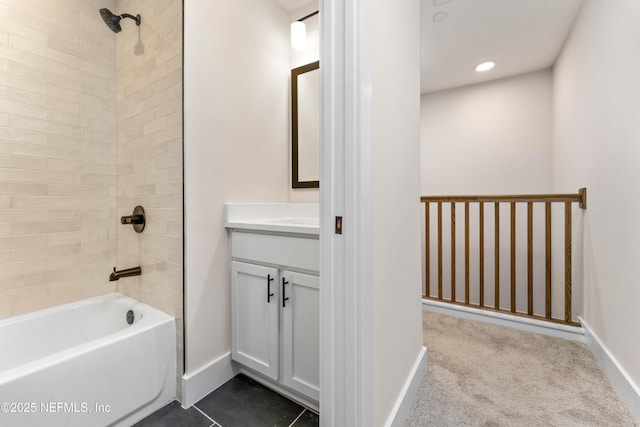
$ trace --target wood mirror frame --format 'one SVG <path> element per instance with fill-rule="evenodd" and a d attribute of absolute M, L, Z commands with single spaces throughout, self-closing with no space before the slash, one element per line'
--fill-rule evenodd
<path fill-rule="evenodd" d="M 291 94 L 292 116 L 292 188 L 319 188 L 319 180 L 305 181 L 300 180 L 299 165 L 300 167 L 299 156 L 300 149 L 299 144 L 299 116 L 298 93 L 298 77 L 303 74 L 314 70 L 319 69 L 319 60 L 291 70 Z"/>

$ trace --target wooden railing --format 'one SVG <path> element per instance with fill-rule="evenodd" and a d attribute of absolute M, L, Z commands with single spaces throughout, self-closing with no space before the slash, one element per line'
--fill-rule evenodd
<path fill-rule="evenodd" d="M 422 196 L 421 201 L 425 206 L 425 285 L 423 298 L 496 311 L 572 325 L 577 325 L 572 313 L 572 204 L 577 203 L 581 209 L 586 209 L 586 188 L 581 188 L 577 194 L 511 195 L 487 196 Z M 552 246 L 552 204 L 564 203 L 564 316 L 555 318 L 552 314 Z M 539 307 L 534 307 L 534 204 L 544 204 L 544 315 Z M 510 229 L 509 250 L 509 299 L 508 308 L 501 306 L 500 267 L 501 263 L 500 248 L 500 207 L 502 203 L 509 204 Z M 486 205 L 493 205 L 493 226 L 494 230 L 493 247 L 493 301 L 486 305 L 487 293 L 491 296 L 490 284 L 485 281 L 486 236 L 485 210 Z M 456 229 L 461 227 L 456 227 L 456 205 L 464 206 L 464 296 L 457 295 L 456 260 L 459 251 L 456 247 Z M 516 262 L 522 252 L 526 252 L 527 261 L 526 274 L 526 309 L 518 310 L 516 301 L 517 289 L 525 286 L 517 287 Z M 472 279 L 470 272 L 470 207 L 474 204 L 478 204 L 473 216 L 477 213 L 477 241 L 478 275 Z M 517 216 L 517 204 L 526 204 L 527 241 L 525 250 L 518 251 L 516 242 Z M 443 282 L 443 252 L 445 245 L 449 245 L 451 266 L 447 273 L 450 277 L 450 287 L 446 289 Z M 450 218 L 450 239 L 443 242 L 443 207 L 449 204 Z M 437 259 L 437 289 L 432 287 L 432 257 Z M 432 222 L 436 223 L 436 245 L 432 241 Z M 472 281 L 477 291 L 475 301 L 471 301 Z M 432 219 L 432 206 L 437 209 L 437 219 Z M 432 253 L 432 246 L 437 247 L 437 258 Z"/>

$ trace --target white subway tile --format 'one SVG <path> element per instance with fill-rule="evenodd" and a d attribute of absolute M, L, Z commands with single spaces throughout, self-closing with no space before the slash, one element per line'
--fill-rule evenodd
<path fill-rule="evenodd" d="M 45 233 L 51 233 L 67 231 L 76 231 L 80 230 L 81 226 L 80 222 L 76 221 L 49 221 L 45 222 L 29 222 L 21 223 L 17 222 L 11 224 L 11 234 L 14 235 L 28 234 Z"/>
<path fill-rule="evenodd" d="M 8 45 L 4 44 L 0 44 L 0 56 L 7 59 L 20 62 L 31 65 L 38 66 L 42 66 L 46 65 L 46 59 L 40 56 L 32 54 Z"/>
<path fill-rule="evenodd" d="M 29 170 L 21 169 L 12 169 L 10 172 L 10 178 L 12 181 L 33 182 L 42 183 L 40 182 L 59 183 L 80 183 L 80 178 L 71 173 L 54 171 Z M 44 160 L 42 159 L 33 159 L 36 160 Z"/>
<path fill-rule="evenodd" d="M 52 134 L 48 134 L 46 139 L 46 143 L 48 146 L 55 147 L 72 148 L 78 150 L 80 149 L 82 142 L 80 138 L 76 138 L 67 136 L 56 135 Z"/>
<path fill-rule="evenodd" d="M 12 198 L 13 197 L 0 195 L 0 209 L 3 209 L 10 208 L 12 204 Z"/>
<path fill-rule="evenodd" d="M 77 150 L 64 148 L 58 148 L 34 144 L 16 143 L 10 145 L 10 154 L 17 156 L 28 156 L 35 157 L 41 160 L 49 158 L 68 160 L 76 160 L 80 158 L 80 154 Z"/>
<path fill-rule="evenodd" d="M 23 249 L 15 249 L 11 251 L 11 258 L 12 262 L 41 259 L 45 259 L 54 257 L 80 254 L 81 250 L 81 244 L 71 244 L 69 245 L 61 245 L 46 247 L 42 247 Z"/>
<path fill-rule="evenodd" d="M 67 113 L 75 114 L 79 113 L 81 107 L 78 103 L 70 102 L 66 100 L 57 98 L 50 96 L 44 96 L 44 104 L 50 111 L 59 111 Z"/>
<path fill-rule="evenodd" d="M 67 280 L 78 276 L 79 273 L 74 269 L 68 269 L 64 270 L 50 270 L 39 272 L 26 272 L 22 274 L 19 274 L 13 277 L 12 281 L 14 288 L 22 287 L 23 288 L 63 280 Z M 29 298 L 27 295 L 23 298 Z"/>
<path fill-rule="evenodd" d="M 28 169 L 40 171 L 43 171 L 47 169 L 47 159 L 24 157 L 19 157 L 14 155 L 0 154 L 0 168 L 15 169 Z M 7 144 L 10 152 L 15 148 L 15 144 Z M 15 178 L 13 174 L 9 174 L 4 181 L 8 180 L 10 177 Z M 39 147 L 41 146 L 30 144 L 25 144 L 34 147 Z M 18 179 L 12 179 L 15 181 L 21 181 Z"/>
<path fill-rule="evenodd" d="M 46 85 L 46 94 L 50 96 L 64 100 L 71 101 L 78 104 L 106 110 L 108 109 L 108 100 L 103 99 L 90 95 L 85 94 L 54 85 Z"/>
<path fill-rule="evenodd" d="M 84 230 L 95 230 L 102 231 L 107 230 L 112 227 L 115 227 L 116 223 L 115 218 L 84 218 L 81 222 L 81 228 L 84 232 Z M 88 241 L 93 241 L 93 239 L 89 239 Z M 104 239 L 106 241 L 106 235 Z"/>
<path fill-rule="evenodd" d="M 158 195 L 182 194 L 182 181 L 172 181 L 170 182 L 163 182 L 156 184 L 156 190 Z"/>
<path fill-rule="evenodd" d="M 156 160 L 156 168 L 161 169 L 174 167 L 182 165 L 182 154 L 174 154 L 161 157 Z"/>
<path fill-rule="evenodd" d="M 12 115 L 22 116 L 39 119 L 46 119 L 48 114 L 47 109 L 13 101 L 6 99 L 0 99 L 0 110 L 8 112 Z M 3 126 L 9 126 L 9 115 L 5 113 L 2 118 Z"/>
<path fill-rule="evenodd" d="M 8 209 L 0 209 L 0 222 L 30 221 L 41 221 L 46 220 L 47 216 L 47 211 L 40 209 L 31 209 L 25 210 L 17 209 L 13 209 L 8 206 Z"/>
<path fill-rule="evenodd" d="M 16 35 L 10 34 L 10 45 L 15 48 L 49 59 L 56 61 L 79 66 L 83 61 L 79 58 L 74 56 L 39 43 Z"/>
<path fill-rule="evenodd" d="M 169 223 L 168 224 L 168 229 L 167 233 L 169 236 L 173 236 L 182 238 L 183 236 L 183 223 L 171 222 Z"/>
<path fill-rule="evenodd" d="M 0 292 L 0 301 L 11 301 L 13 305 L 20 301 L 26 300 L 39 297 L 46 297 L 48 294 L 48 285 L 44 284 L 43 285 L 29 286 L 21 287 L 12 289 L 5 291 Z M 12 314 L 18 314 L 16 313 L 12 312 Z"/>
<path fill-rule="evenodd" d="M 0 276 L 7 277 L 13 277 L 27 274 L 31 273 L 42 272 L 47 270 L 47 260 L 34 260 L 36 261 L 17 262 L 0 267 Z M 7 280 L 10 282 L 12 280 Z"/>
<path fill-rule="evenodd" d="M 14 75 L 17 76 L 34 81 L 45 81 L 46 77 L 46 72 L 45 67 L 35 66 L 30 65 L 26 64 L 16 61 L 10 61 L 9 66 L 9 72 Z"/>
<path fill-rule="evenodd" d="M 44 104 L 43 95 L 34 93 L 0 84 L 0 98 L 16 102 L 30 105 L 34 106 L 38 106 L 42 107 Z"/>
<path fill-rule="evenodd" d="M 14 183 L 0 182 L 0 194 L 5 195 L 44 195 L 48 194 L 48 186 L 44 184 L 35 183 L 37 184 L 24 183 Z"/>
<path fill-rule="evenodd" d="M 80 176 L 82 177 L 82 182 L 84 185 L 97 186 L 116 186 L 116 179 L 115 175 L 101 174 L 96 174 L 84 173 Z"/>
<path fill-rule="evenodd" d="M 54 36 L 49 36 L 48 45 L 51 48 L 57 51 L 63 52 L 70 55 L 74 57 L 83 57 L 83 51 L 80 44 L 80 40 L 78 38 L 76 42 L 70 42 Z M 66 18 L 66 19 L 68 23 L 68 18 Z"/>
<path fill-rule="evenodd" d="M 83 166 L 82 162 L 78 161 L 69 160 L 51 159 L 47 159 L 47 169 L 51 171 L 72 172 L 81 170 L 82 166 Z"/>
<path fill-rule="evenodd" d="M 0 128 L 0 140 L 15 142 L 25 142 L 37 144 L 46 144 L 46 134 L 38 132 L 34 132 L 27 130 L 17 129 L 7 128 Z"/>
<path fill-rule="evenodd" d="M 154 183 L 159 183 L 168 181 L 168 169 L 157 169 L 155 170 L 149 170 L 144 173 L 144 177 L 145 183 L 149 184 Z"/>
<path fill-rule="evenodd" d="M 46 120 L 42 120 L 16 116 L 10 116 L 9 121 L 9 126 L 15 128 L 32 131 L 42 132 L 74 137 L 80 136 L 81 132 L 77 127 L 75 127 L 63 124 L 51 122 Z"/>

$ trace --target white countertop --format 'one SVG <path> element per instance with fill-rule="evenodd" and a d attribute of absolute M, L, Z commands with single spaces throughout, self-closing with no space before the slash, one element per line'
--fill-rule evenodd
<path fill-rule="evenodd" d="M 225 204 L 225 227 L 232 229 L 262 231 L 281 233 L 291 233 L 298 234 L 319 235 L 319 205 L 315 203 L 256 203 L 254 204 Z"/>

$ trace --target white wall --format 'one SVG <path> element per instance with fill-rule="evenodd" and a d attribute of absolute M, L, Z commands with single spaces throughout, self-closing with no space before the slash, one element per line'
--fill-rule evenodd
<path fill-rule="evenodd" d="M 304 49 L 299 50 L 291 49 L 291 69 L 299 67 L 319 60 L 320 50 L 319 23 L 319 14 L 305 20 L 307 32 L 307 43 Z M 298 189 L 291 188 L 291 179 L 289 179 L 289 201 L 296 203 L 319 203 L 319 189 L 310 188 Z M 315 0 L 289 14 L 291 23 L 315 11 L 319 10 L 319 2 Z M 288 121 L 289 127 L 289 159 L 291 169 L 291 110 L 289 110 L 289 117 Z"/>
<path fill-rule="evenodd" d="M 307 38 L 307 42 L 304 48 L 299 50 L 291 48 L 291 68 L 299 67 L 319 60 L 320 54 L 320 38 L 319 29 L 320 17 L 319 14 L 302 21 L 306 24 Z M 293 22 L 314 12 L 319 10 L 319 0 L 314 0 L 295 10 L 289 14 L 290 22 Z"/>
<path fill-rule="evenodd" d="M 505 79 L 427 94 L 421 97 L 421 131 L 422 193 L 431 195 L 446 194 L 506 194 L 545 193 L 550 191 L 552 186 L 551 137 L 552 75 L 549 69 Z"/>
<path fill-rule="evenodd" d="M 640 253 L 640 229 L 637 222 L 640 214 L 640 153 L 640 84 L 640 52 L 637 47 L 640 36 L 640 3 L 635 0 L 600 1 L 586 0 L 568 41 L 554 69 L 554 190 L 560 192 L 573 190 L 580 185 L 588 186 L 588 207 L 585 214 L 585 258 L 586 302 L 584 318 L 636 384 L 640 384 L 640 342 L 637 338 L 637 327 L 640 323 L 638 304 L 640 300 L 640 270 L 636 268 Z"/>
<path fill-rule="evenodd" d="M 531 194 L 550 193 L 552 189 L 552 71 L 548 69 L 494 81 L 426 94 L 421 97 L 421 131 L 422 195 L 473 194 Z M 534 314 L 545 315 L 544 276 L 544 205 L 534 205 Z M 553 212 L 554 223 L 553 317 L 564 318 L 564 269 L 562 220 L 564 213 L 559 205 Z M 501 307 L 509 309 L 510 300 L 510 275 L 509 252 L 510 243 L 509 206 L 505 203 L 500 210 L 502 260 L 500 269 Z M 492 306 L 494 302 L 494 207 L 485 205 L 485 304 Z M 470 209 L 470 298 L 472 303 L 479 303 L 479 276 L 478 207 L 473 203 Z M 458 204 L 456 227 L 456 299 L 464 300 L 464 205 Z M 450 298 L 450 207 L 446 204 L 443 208 L 443 296 Z M 524 312 L 527 308 L 527 268 L 526 257 L 520 256 L 516 264 L 517 294 L 517 309 Z M 518 253 L 525 254 L 527 250 L 526 205 L 520 204 L 517 208 L 516 240 Z M 431 295 L 437 295 L 437 240 L 435 234 L 431 241 Z M 576 285 L 574 295 L 574 315 L 582 314 L 582 294 Z M 574 248 L 574 267 L 580 266 L 580 251 L 577 243 Z M 432 204 L 431 230 L 437 230 L 437 214 Z M 576 276 L 574 282 L 579 283 L 579 270 L 575 268 Z M 577 187 L 566 191 L 577 192 Z"/>
<path fill-rule="evenodd" d="M 373 283 L 373 423 L 380 426 L 386 422 L 422 347 L 422 337 L 420 291 L 421 286 L 420 253 L 420 78 L 419 74 L 420 64 L 420 4 L 418 0 L 405 1 L 400 4 L 383 0 L 373 0 L 372 5 L 372 133 L 372 203 L 373 225 L 372 229 Z"/>
<path fill-rule="evenodd" d="M 289 15 L 274 1 L 257 0 L 212 2 L 205 0 L 185 0 L 185 108 L 185 279 L 186 373 L 192 373 L 230 350 L 230 314 L 228 237 L 223 222 L 223 206 L 225 202 L 287 202 L 290 183 L 288 154 L 289 57 Z"/>

